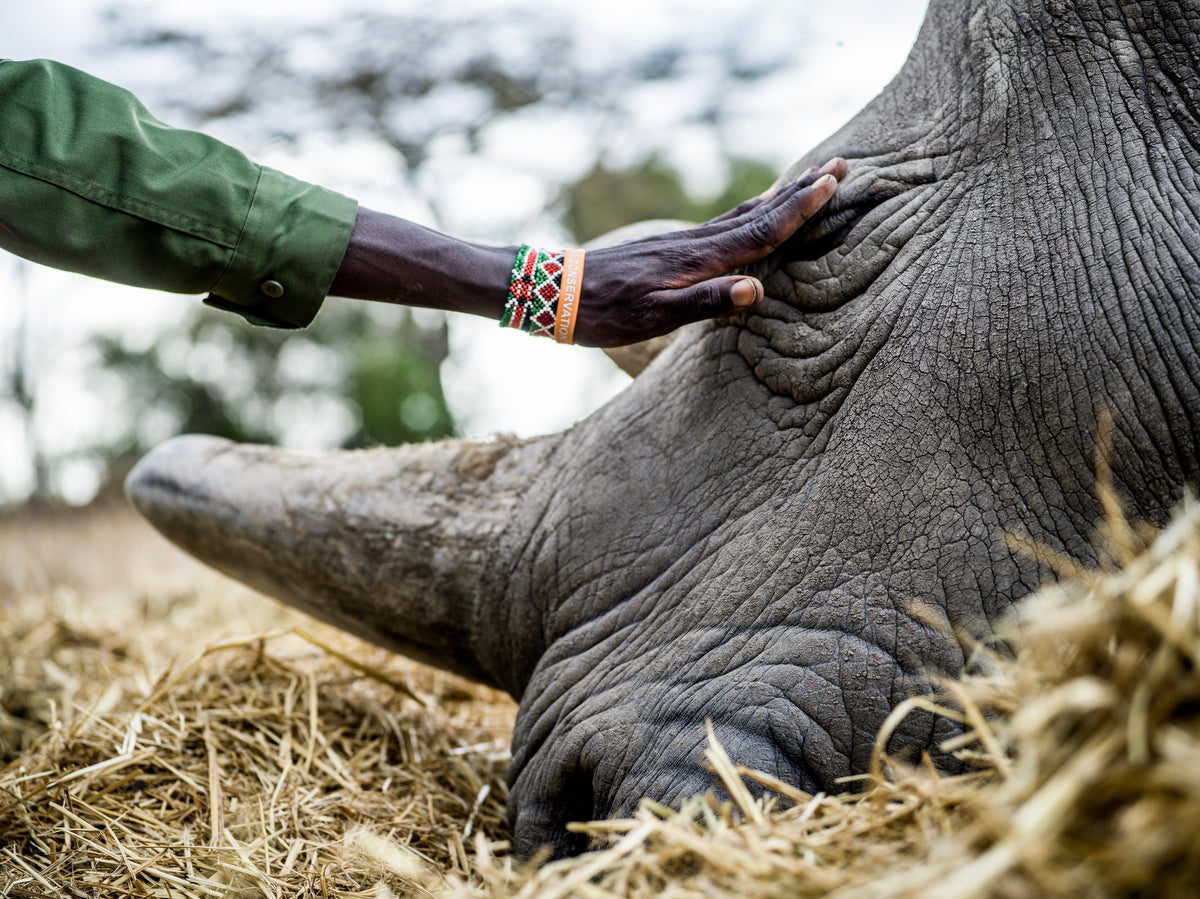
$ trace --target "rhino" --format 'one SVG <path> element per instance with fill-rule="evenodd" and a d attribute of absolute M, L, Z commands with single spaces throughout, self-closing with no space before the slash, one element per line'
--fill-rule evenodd
<path fill-rule="evenodd" d="M 528 440 L 459 441 L 313 456 L 189 435 L 152 450 L 127 481 L 132 502 L 171 540 L 233 577 L 391 650 L 503 689 L 518 699 L 508 808 L 516 851 L 572 853 L 585 846 L 566 823 L 630 813 L 644 796 L 670 805 L 712 786 L 704 761 L 706 722 L 733 760 L 810 791 L 839 789 L 840 779 L 866 770 L 880 726 L 903 700 L 966 664 L 971 645 L 1049 574 L 1012 536 L 1087 566 L 1098 563 L 1096 450 L 1103 448 L 1115 493 L 1131 517 L 1161 523 L 1200 474 L 1200 3 L 1090 0 L 933 0 L 907 63 L 881 94 L 783 177 L 839 155 L 850 167 L 831 203 L 758 267 L 767 295 L 751 312 L 682 328 L 617 397 L 566 432 Z M 895 729 L 890 748 L 935 751 L 953 723 L 916 714 Z"/>

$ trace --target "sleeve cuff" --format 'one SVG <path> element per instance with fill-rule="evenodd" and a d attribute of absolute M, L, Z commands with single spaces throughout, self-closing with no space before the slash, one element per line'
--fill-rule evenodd
<path fill-rule="evenodd" d="M 344 256 L 357 214 L 356 201 L 324 188 L 299 181 L 279 171 L 264 167 L 229 265 L 205 301 L 210 306 L 239 313 L 253 323 L 285 328 L 303 328 L 313 320 L 330 288 Z"/>

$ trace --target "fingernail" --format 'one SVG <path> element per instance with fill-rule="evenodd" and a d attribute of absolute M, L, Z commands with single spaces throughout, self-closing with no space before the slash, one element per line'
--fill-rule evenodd
<path fill-rule="evenodd" d="M 799 175 L 797 180 L 815 172 L 818 170 L 816 166 L 811 166 L 806 169 Z"/>
<path fill-rule="evenodd" d="M 758 282 L 751 279 L 744 279 L 735 283 L 731 290 L 731 298 L 735 307 L 742 308 L 751 306 L 759 301 Z"/>
<path fill-rule="evenodd" d="M 813 187 L 821 187 L 832 184 L 836 184 L 836 180 L 832 174 L 826 174 L 813 183 Z"/>

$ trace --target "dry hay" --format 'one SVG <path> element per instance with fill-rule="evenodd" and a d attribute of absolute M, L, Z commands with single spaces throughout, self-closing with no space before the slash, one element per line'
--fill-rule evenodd
<path fill-rule="evenodd" d="M 425 870 L 415 859 L 445 871 L 468 869 L 462 839 L 476 829 L 503 834 L 506 746 L 497 729 L 455 712 L 471 696 L 451 687 L 420 703 L 401 698 L 407 689 L 398 674 L 350 666 L 323 651 L 306 658 L 281 635 L 215 646 L 151 684 L 144 698 L 103 713 L 104 699 L 69 725 L 51 719 L 49 734 L 0 777 L 0 859 L 29 878 L 17 895 L 229 895 L 290 895 L 307 888 L 315 895 L 357 894 L 376 881 L 380 869 L 373 859 L 343 850 L 357 825 L 403 844 L 414 860 L 405 873 Z"/>
<path fill-rule="evenodd" d="M 398 658 L 188 569 L 197 592 L 129 595 L 121 605 L 88 593 L 73 573 L 64 584 L 18 567 L 0 545 L 0 763 L 0 885 L 0 896 L 339 896 L 371 894 L 381 878 L 406 893 L 429 871 L 466 873 L 470 863 L 464 846 L 479 832 L 503 841 L 506 766 L 514 705 L 497 693 Z M 81 529 L 114 548 L 144 539 L 138 525 L 119 514 L 107 537 L 86 520 Z M 76 540 L 59 547 L 33 546 L 33 553 L 78 555 Z M 45 589 L 14 594 L 31 580 Z M 39 539 L 25 531 L 21 549 Z"/>
<path fill-rule="evenodd" d="M 729 800 L 699 796 L 677 812 L 646 802 L 633 819 L 583 826 L 607 847 L 560 863 L 518 865 L 505 855 L 501 742 L 512 707 L 489 695 L 322 630 L 320 640 L 349 651 L 352 664 L 287 632 L 215 645 L 153 679 L 139 673 L 138 653 L 120 631 L 78 625 L 77 613 L 57 607 L 6 617 L 0 637 L 8 660 L 3 704 L 11 712 L 0 732 L 13 759 L 0 775 L 0 896 L 328 896 L 412 894 L 559 896 L 867 896 L 1194 895 L 1200 874 L 1200 509 L 1194 502 L 1152 540 L 1114 519 L 1108 530 L 1118 564 L 1097 573 L 1047 558 L 1071 575 L 1029 602 L 1009 639 L 1018 660 L 981 648 L 968 675 L 896 712 L 930 708 L 961 721 L 965 732 L 949 746 L 975 768 L 951 778 L 880 757 L 860 792 L 810 796 L 779 783 L 771 800 L 753 799 L 742 779 L 766 780 L 736 767 L 714 743 L 709 758 Z M 51 726 L 36 736 L 36 708 Z M 13 686 L 25 692 L 13 715 Z"/>

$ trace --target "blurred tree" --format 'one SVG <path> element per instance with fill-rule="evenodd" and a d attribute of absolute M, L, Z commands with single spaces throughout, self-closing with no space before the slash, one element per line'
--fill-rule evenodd
<path fill-rule="evenodd" d="M 686 192 L 680 174 L 657 156 L 653 156 L 643 162 L 617 171 L 598 163 L 582 178 L 566 187 L 562 195 L 564 223 L 576 240 L 583 243 L 629 223 L 651 219 L 690 219 L 694 204 Z"/>
<path fill-rule="evenodd" d="M 410 315 L 402 326 L 391 331 L 376 329 L 358 339 L 353 353 L 347 386 L 348 398 L 357 412 L 358 428 L 342 444 L 352 448 L 376 445 L 392 445 L 453 436 L 454 422 L 445 400 L 438 367 L 448 354 L 447 330 L 444 318 L 438 317 L 437 327 L 426 329 L 416 325 Z"/>
<path fill-rule="evenodd" d="M 41 443 L 35 423 L 38 404 L 38 367 L 30 331 L 32 304 L 28 288 L 28 263 L 18 262 L 14 270 L 13 278 L 20 298 L 17 325 L 10 337 L 10 350 L 0 356 L 0 397 L 14 407 L 21 421 L 26 449 L 33 475 L 33 483 L 30 498 L 36 501 L 46 500 L 51 494 L 50 479 L 50 461 Z"/>
<path fill-rule="evenodd" d="M 506 155 L 489 141 L 500 125 L 514 124 L 524 133 L 531 166 L 542 163 L 545 145 L 582 133 L 589 142 L 570 181 L 615 150 L 625 151 L 650 98 L 663 128 L 693 127 L 718 138 L 737 115 L 735 86 L 759 82 L 795 62 L 790 54 L 766 52 L 755 36 L 766 16 L 751 3 L 717 28 L 682 28 L 653 41 L 597 49 L 572 15 L 546 15 L 544 6 L 513 4 L 422 4 L 416 11 L 388 12 L 342 11 L 317 25 L 275 22 L 198 33 L 162 23 L 170 18 L 138 7 L 109 11 L 110 46 L 125 52 L 168 55 L 179 85 L 160 80 L 155 106 L 171 109 L 200 126 L 216 122 L 252 137 L 298 144 L 316 132 L 373 139 L 396 153 L 397 170 L 377 173 L 381 184 L 399 175 L 408 190 L 430 209 L 434 227 L 444 228 L 443 199 L 428 166 L 435 157 Z M 660 99 L 670 94 L 687 99 L 664 107 Z M 577 143 L 563 144 L 578 155 Z"/>
<path fill-rule="evenodd" d="M 721 191 L 704 202 L 697 211 L 697 221 L 706 221 L 763 192 L 773 184 L 780 173 L 775 168 L 757 160 L 739 158 L 731 160 L 729 174 L 725 184 Z"/>
<path fill-rule="evenodd" d="M 790 56 L 765 54 L 752 24 L 762 14 L 750 3 L 724 19 L 745 18 L 731 27 L 687 28 L 659 38 L 600 48 L 571 15 L 546 16 L 539 6 L 429 3 L 412 12 L 328 11 L 323 21 L 234 23 L 189 29 L 176 26 L 170 6 L 120 8 L 107 13 L 105 52 L 144 58 L 156 86 L 132 84 L 154 108 L 174 122 L 206 128 L 252 149 L 279 142 L 304 150 L 306 141 L 321 134 L 388 149 L 394 164 L 349 174 L 427 210 L 427 223 L 446 231 L 457 161 L 487 160 L 494 170 L 519 173 L 554 198 L 577 240 L 646 216 L 702 219 L 762 189 L 771 177 L 762 164 L 736 161 L 730 165 L 732 199 L 707 204 L 688 197 L 678 173 L 662 157 L 638 150 L 623 168 L 604 166 L 604 159 L 631 157 L 629 141 L 645 108 L 658 109 L 665 124 L 710 135 L 715 147 L 737 113 L 727 87 L 767 78 L 793 62 Z M 448 436 L 455 428 L 442 391 L 438 368 L 447 351 L 443 319 L 329 303 L 312 329 L 287 334 L 246 326 L 238 317 L 199 310 L 145 347 L 118 335 L 97 339 L 97 382 L 124 401 L 99 445 L 81 452 L 119 475 L 129 460 L 175 432 L 207 432 L 235 439 L 329 447 L 395 443 Z M 545 152 L 513 152 L 512 137 L 520 134 L 532 150 L 546 144 L 548 121 L 572 140 L 564 147 L 569 164 L 545 167 Z M 476 240 L 501 227 L 506 241 L 544 214 L 537 210 L 472 223 Z M 3 390 L 22 403 L 22 383 L 6 374 Z M 664 106 L 646 100 L 669 95 L 687 99 Z"/>
<path fill-rule="evenodd" d="M 130 464 L 160 441 L 176 433 L 205 433 L 240 441 L 360 448 L 442 438 L 454 434 L 454 424 L 442 391 L 438 370 L 448 351 L 444 317 L 433 316 L 423 325 L 409 309 L 390 307 L 377 309 L 351 304 L 330 305 L 322 311 L 322 327 L 298 333 L 248 327 L 232 316 L 202 307 L 192 314 L 182 332 L 168 331 L 146 348 L 131 348 L 121 339 L 106 335 L 96 340 L 100 367 L 116 382 L 117 391 L 127 408 L 121 420 L 129 423 L 107 443 L 97 448 L 111 477 L 122 477 Z"/>
<path fill-rule="evenodd" d="M 563 220 L 576 241 L 583 243 L 624 225 L 650 219 L 677 219 L 696 222 L 705 221 L 722 213 L 746 199 L 762 192 L 774 182 L 775 171 L 759 161 L 736 159 L 731 161 L 729 179 L 716 197 L 698 200 L 686 192 L 680 173 L 656 155 L 642 162 L 627 168 L 614 170 L 598 164 L 582 178 L 566 187 L 562 194 Z"/>

